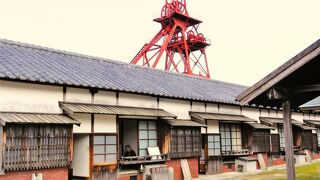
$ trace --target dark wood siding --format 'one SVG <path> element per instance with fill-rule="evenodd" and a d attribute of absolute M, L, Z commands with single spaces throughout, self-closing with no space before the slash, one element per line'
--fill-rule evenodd
<path fill-rule="evenodd" d="M 314 133 L 312 135 L 312 144 L 313 148 L 312 146 L 313 151 L 317 153 L 318 151 L 318 140 L 317 135 L 318 134 Z"/>
<path fill-rule="evenodd" d="M 274 153 L 279 153 L 280 151 L 280 143 L 279 134 L 271 134 L 271 152 Z"/>
<path fill-rule="evenodd" d="M 270 152 L 270 130 L 254 130 L 252 136 L 252 152 Z"/>
<path fill-rule="evenodd" d="M 71 125 L 67 126 L 55 125 L 7 125 L 5 129 L 6 136 L 5 149 L 4 168 L 6 171 L 15 170 L 20 169 L 18 170 L 32 169 L 45 168 L 67 166 L 71 164 L 72 127 Z"/>
<path fill-rule="evenodd" d="M 301 142 L 302 140 L 301 145 L 302 149 L 312 149 L 313 146 L 312 137 L 313 139 L 312 135 L 312 131 L 310 130 L 306 130 L 302 132 L 301 135 Z"/>

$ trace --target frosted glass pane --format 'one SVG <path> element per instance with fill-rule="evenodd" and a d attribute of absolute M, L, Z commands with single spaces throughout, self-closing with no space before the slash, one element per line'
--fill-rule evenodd
<path fill-rule="evenodd" d="M 116 145 L 108 145 L 106 146 L 107 150 L 107 153 L 116 153 L 117 152 Z"/>
<path fill-rule="evenodd" d="M 237 144 L 235 145 L 242 145 L 242 143 L 241 139 L 237 139 Z"/>
<path fill-rule="evenodd" d="M 236 131 L 236 129 L 235 125 L 232 125 L 231 127 L 231 131 Z"/>
<path fill-rule="evenodd" d="M 226 143 L 224 138 L 221 142 L 222 145 L 225 145 Z"/>
<path fill-rule="evenodd" d="M 226 139 L 226 145 L 231 145 L 231 143 L 230 139 Z"/>
<path fill-rule="evenodd" d="M 236 132 L 232 132 L 232 137 L 235 138 L 237 137 L 237 133 Z"/>
<path fill-rule="evenodd" d="M 147 154 L 147 150 L 140 150 L 139 153 L 140 156 L 146 156 Z"/>
<path fill-rule="evenodd" d="M 214 148 L 214 144 L 212 143 L 208 143 L 208 148 Z"/>
<path fill-rule="evenodd" d="M 110 155 L 106 155 L 106 162 L 117 162 L 117 155 L 115 154 L 108 154 Z"/>
<path fill-rule="evenodd" d="M 231 151 L 231 146 L 226 146 L 225 150 L 227 151 Z"/>
<path fill-rule="evenodd" d="M 237 132 L 237 138 L 241 138 L 241 132 Z"/>
<path fill-rule="evenodd" d="M 221 150 L 219 149 L 215 149 L 215 155 L 220 155 L 221 154 Z"/>
<path fill-rule="evenodd" d="M 220 141 L 220 140 L 219 136 L 214 136 L 214 140 L 216 141 Z"/>
<path fill-rule="evenodd" d="M 149 129 L 152 130 L 156 130 L 156 122 L 154 121 L 149 121 Z"/>
<path fill-rule="evenodd" d="M 215 148 L 219 148 L 220 147 L 220 143 L 219 142 L 215 142 L 215 146 L 214 144 Z"/>
<path fill-rule="evenodd" d="M 214 150 L 209 150 L 208 153 L 209 156 L 215 155 L 214 152 Z"/>
<path fill-rule="evenodd" d="M 157 146 L 157 140 L 149 140 L 149 146 L 152 147 Z"/>
<path fill-rule="evenodd" d="M 106 144 L 116 144 L 116 136 L 106 136 Z"/>
<path fill-rule="evenodd" d="M 157 131 L 149 131 L 149 139 L 157 139 Z"/>
<path fill-rule="evenodd" d="M 230 132 L 226 132 L 225 136 L 226 138 L 230 138 Z"/>
<path fill-rule="evenodd" d="M 94 163 L 100 163 L 105 162 L 105 155 L 94 155 L 94 161 L 93 159 Z"/>
<path fill-rule="evenodd" d="M 139 129 L 147 129 L 147 121 L 139 121 Z"/>
<path fill-rule="evenodd" d="M 139 146 L 141 149 L 149 147 L 148 146 L 148 140 L 139 140 Z"/>
<path fill-rule="evenodd" d="M 237 140 L 236 139 L 232 139 L 232 144 L 235 145 L 237 144 Z"/>
<path fill-rule="evenodd" d="M 213 136 L 212 135 L 208 135 L 208 141 L 211 142 L 214 140 Z"/>
<path fill-rule="evenodd" d="M 148 139 L 148 131 L 139 131 L 139 139 Z"/>
<path fill-rule="evenodd" d="M 94 146 L 94 154 L 104 154 L 105 152 L 104 153 L 105 148 L 106 147 L 102 145 L 100 146 Z"/>
<path fill-rule="evenodd" d="M 94 136 L 94 144 L 105 144 L 105 136 Z"/>

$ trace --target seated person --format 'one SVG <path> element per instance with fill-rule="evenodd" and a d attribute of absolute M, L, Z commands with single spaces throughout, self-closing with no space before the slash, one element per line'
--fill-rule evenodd
<path fill-rule="evenodd" d="M 126 151 L 125 152 L 124 157 L 129 157 L 136 156 L 136 154 L 134 150 L 133 151 L 130 145 L 126 145 L 125 148 Z"/>

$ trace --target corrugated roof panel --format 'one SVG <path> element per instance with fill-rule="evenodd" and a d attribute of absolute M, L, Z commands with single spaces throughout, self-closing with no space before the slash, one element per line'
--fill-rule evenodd
<path fill-rule="evenodd" d="M 103 114 L 115 115 L 126 116 L 138 116 L 157 117 L 176 117 L 176 116 L 162 109 L 143 108 L 124 106 L 109 105 L 93 104 L 82 103 L 64 102 L 59 102 L 61 108 L 67 112 L 72 113 L 82 113 Z"/>
<path fill-rule="evenodd" d="M 256 129 L 276 129 L 272 127 L 271 127 L 258 123 L 245 123 L 247 124 L 253 128 Z"/>
<path fill-rule="evenodd" d="M 304 130 L 314 130 L 317 129 L 309 126 L 297 124 L 295 124 L 295 126 L 299 127 Z"/>
<path fill-rule="evenodd" d="M 274 124 L 283 124 L 283 118 L 279 118 L 265 117 L 260 117 L 260 121 L 263 122 L 264 122 L 271 125 Z M 303 124 L 303 123 L 296 120 L 292 119 L 292 124 Z"/>
<path fill-rule="evenodd" d="M 304 119 L 304 123 L 305 122 L 308 124 L 314 124 L 312 125 L 320 126 L 320 120 L 312 120 Z"/>
<path fill-rule="evenodd" d="M 174 119 L 170 120 L 165 120 L 167 123 L 173 126 L 188 127 L 207 127 L 207 126 L 193 121 L 191 120 L 179 120 Z"/>
<path fill-rule="evenodd" d="M 214 102 L 232 104 L 239 104 L 235 100 L 236 96 L 247 88 L 244 86 L 213 80 L 168 72 L 110 60 L 63 51 L 38 46 L 0 39 L 0 79 L 10 79 L 54 84 L 96 88 L 108 90 L 113 90 L 134 93 L 138 93 L 173 98 Z"/>
<path fill-rule="evenodd" d="M 250 118 L 242 115 L 236 115 L 224 114 L 212 113 L 194 112 L 190 112 L 191 117 L 193 117 L 197 119 L 207 120 L 211 120 L 228 121 L 236 121 L 251 122 L 255 122 L 256 120 Z"/>
<path fill-rule="evenodd" d="M 29 113 L 11 112 L 0 112 L 0 116 L 1 124 L 4 125 L 8 123 L 21 124 L 75 124 L 79 125 L 81 123 L 65 115 L 61 114 L 51 114 L 33 113 Z"/>

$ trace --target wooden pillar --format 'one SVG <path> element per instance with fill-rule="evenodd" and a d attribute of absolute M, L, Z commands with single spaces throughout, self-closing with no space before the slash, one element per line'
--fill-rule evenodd
<path fill-rule="evenodd" d="M 285 150 L 286 162 L 287 176 L 288 180 L 294 180 L 296 179 L 295 174 L 295 164 L 294 159 L 293 140 L 292 125 L 291 118 L 292 114 L 291 107 L 291 102 L 288 100 L 287 100 L 282 103 L 283 113 L 284 128 L 285 138 Z"/>
<path fill-rule="evenodd" d="M 3 169 L 4 165 L 4 158 L 6 158 L 2 156 L 5 154 L 5 153 L 2 151 L 6 149 L 4 148 L 3 135 L 4 132 L 3 131 L 3 127 L 1 124 L 0 126 L 0 175 L 3 175 L 4 173 L 4 167 Z"/>

